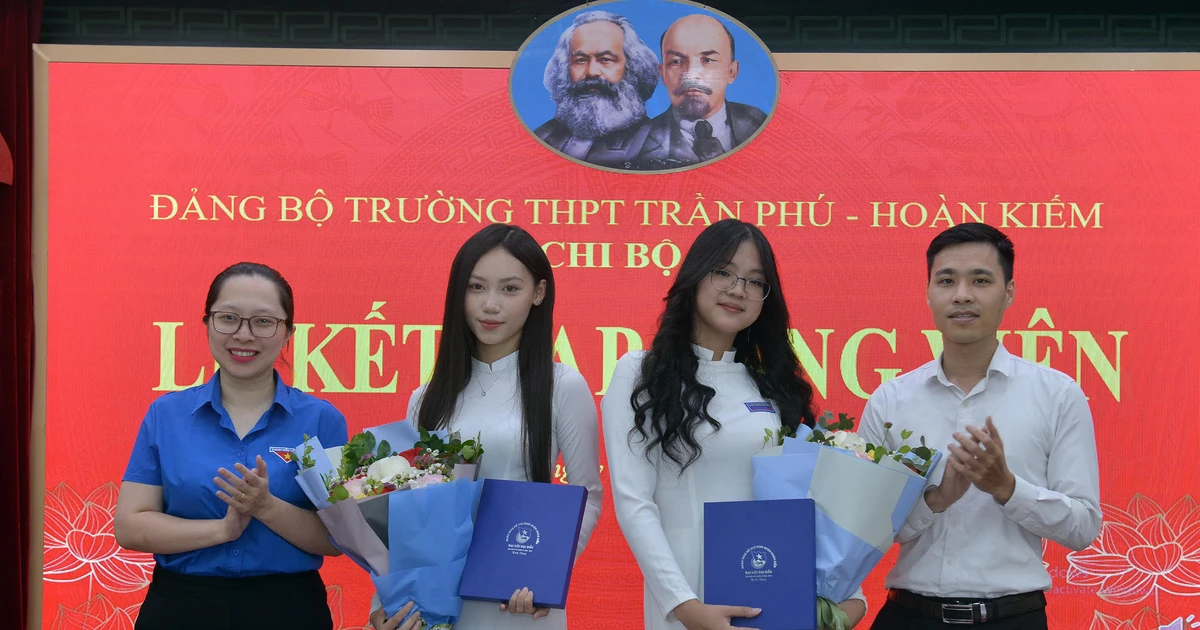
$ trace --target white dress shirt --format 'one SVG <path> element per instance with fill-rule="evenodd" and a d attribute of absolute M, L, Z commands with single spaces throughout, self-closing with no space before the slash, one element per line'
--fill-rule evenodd
<path fill-rule="evenodd" d="M 724 352 L 720 361 L 713 361 L 713 352 L 694 345 L 700 361 L 697 379 L 717 391 L 707 410 L 722 426 L 717 432 L 704 422 L 695 434 L 702 447 L 700 458 L 682 472 L 656 448 L 647 460 L 640 438 L 629 441 L 629 432 L 634 426 L 630 397 L 640 373 L 644 351 L 630 352 L 620 359 L 601 405 L 608 467 L 616 514 L 622 531 L 640 567 L 644 580 L 644 630 L 683 630 L 672 609 L 693 598 L 703 601 L 703 504 L 709 502 L 753 500 L 751 457 L 764 449 L 764 429 L 778 430 L 781 418 L 774 412 L 750 412 L 745 403 L 765 402 L 743 364 L 734 362 L 734 351 Z"/>
<path fill-rule="evenodd" d="M 480 461 L 479 476 L 485 478 L 528 481 L 524 466 L 526 455 L 522 448 L 523 420 L 517 362 L 518 353 L 514 353 L 490 365 L 474 360 L 472 379 L 459 397 L 449 428 L 465 439 L 480 435 L 484 453 Z M 561 452 L 569 483 L 587 487 L 588 495 L 576 556 L 583 551 L 599 519 L 603 493 L 599 470 L 599 436 L 596 405 L 591 390 L 581 374 L 568 366 L 555 362 L 555 375 L 553 408 L 552 467 Z M 534 621 L 531 616 L 500 612 L 496 603 L 465 601 L 461 616 L 454 630 L 567 630 L 565 610 L 550 610 L 550 616 Z M 410 397 L 407 418 L 414 423 L 426 386 L 422 385 Z M 371 604 L 372 611 L 380 607 L 377 594 Z"/>
<path fill-rule="evenodd" d="M 967 424 L 982 428 L 990 415 L 1003 443 L 1007 466 L 1016 478 L 1015 491 L 1005 505 L 972 485 L 960 500 L 937 515 L 920 499 L 895 539 L 901 544 L 897 563 L 886 578 L 886 586 L 938 597 L 985 598 L 1050 589 L 1052 581 L 1041 561 L 1041 539 L 1050 539 L 1076 551 L 1088 547 L 1100 532 L 1099 476 L 1092 418 L 1084 393 L 1069 375 L 1014 356 L 999 344 L 984 378 L 966 395 L 948 380 L 939 358 L 881 385 L 868 401 L 860 424 L 860 433 L 871 443 L 881 443 L 885 422 L 892 422 L 886 445 L 897 449 L 903 428 L 914 431 L 907 443 L 916 446 L 923 434 L 929 447 L 945 450 L 955 431 L 966 434 Z M 931 487 L 940 483 L 949 451 L 929 478 Z"/>
<path fill-rule="evenodd" d="M 713 137 L 719 140 L 725 152 L 729 152 L 733 144 L 731 128 L 728 121 L 726 102 L 722 102 L 720 109 L 706 120 L 711 124 L 713 131 Z M 678 122 L 684 146 L 691 152 L 695 139 L 695 126 L 699 120 L 689 120 L 680 118 Z"/>

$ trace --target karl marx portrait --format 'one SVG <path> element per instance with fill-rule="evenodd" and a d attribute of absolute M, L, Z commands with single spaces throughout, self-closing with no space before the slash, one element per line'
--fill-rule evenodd
<path fill-rule="evenodd" d="M 659 64 L 654 53 L 641 39 L 627 18 L 604 11 L 591 11 L 579 15 L 561 35 L 545 69 L 544 84 L 556 106 L 555 116 L 533 131 L 544 143 L 569 156 L 594 164 L 619 168 L 629 168 L 641 149 L 648 122 L 645 105 L 658 86 Z"/>
<path fill-rule="evenodd" d="M 737 38 L 726 21 L 706 12 L 651 13 L 630 18 L 610 11 L 591 10 L 561 20 L 567 26 L 557 37 L 550 35 L 530 56 L 537 60 L 513 86 L 513 99 L 520 114 L 523 103 L 537 102 L 538 116 L 526 121 L 543 144 L 575 160 L 605 168 L 632 171 L 666 171 L 698 166 L 729 154 L 755 136 L 769 117 L 759 106 L 771 107 L 778 93 L 777 75 L 769 53 L 739 28 Z M 549 104 L 528 90 L 538 74 L 551 99 Z M 635 28 L 636 22 L 648 36 L 657 36 L 658 52 L 646 44 Z M 738 56 L 738 40 L 752 48 Z M 745 65 L 749 78 L 737 83 Z M 553 115 L 548 121 L 543 118 L 552 103 Z"/>

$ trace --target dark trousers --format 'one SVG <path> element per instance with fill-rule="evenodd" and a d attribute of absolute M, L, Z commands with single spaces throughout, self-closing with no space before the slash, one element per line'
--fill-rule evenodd
<path fill-rule="evenodd" d="M 333 624 L 322 579 L 317 571 L 238 578 L 186 575 L 169 571 L 156 566 L 153 579 L 136 621 L 135 630 L 177 630 L 181 628 L 193 628 L 207 630 L 332 630 Z"/>
<path fill-rule="evenodd" d="M 871 630 L 943 630 L 949 628 L 966 628 L 972 626 L 945 624 L 940 620 L 909 611 L 889 601 L 884 604 L 871 627 Z M 1048 630 L 1045 608 L 1031 612 L 973 626 L 982 630 Z"/>

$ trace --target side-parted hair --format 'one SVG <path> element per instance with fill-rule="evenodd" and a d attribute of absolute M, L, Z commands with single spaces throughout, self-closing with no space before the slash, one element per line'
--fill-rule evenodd
<path fill-rule="evenodd" d="M 927 280 L 931 279 L 934 260 L 937 254 L 948 247 L 976 242 L 990 244 L 996 249 L 1006 285 L 1013 278 L 1015 254 L 1013 244 L 1006 235 L 994 227 L 983 223 L 963 223 L 947 229 L 935 236 L 927 250 Z"/>

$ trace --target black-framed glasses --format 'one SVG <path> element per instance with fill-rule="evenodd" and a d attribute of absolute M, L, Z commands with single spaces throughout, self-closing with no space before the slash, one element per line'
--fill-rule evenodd
<path fill-rule="evenodd" d="M 287 320 L 271 316 L 263 315 L 257 315 L 250 317 L 244 317 L 236 313 L 217 311 L 209 314 L 215 331 L 224 334 L 233 334 L 239 330 L 244 322 L 248 322 L 251 333 L 257 338 L 270 338 L 276 334 L 280 323 Z"/>
<path fill-rule="evenodd" d="M 725 269 L 715 268 L 710 271 L 710 283 L 717 289 L 721 291 L 732 291 L 740 280 L 744 284 L 746 297 L 753 300 L 760 301 L 764 300 L 770 292 L 770 285 L 762 280 L 741 277 Z"/>

